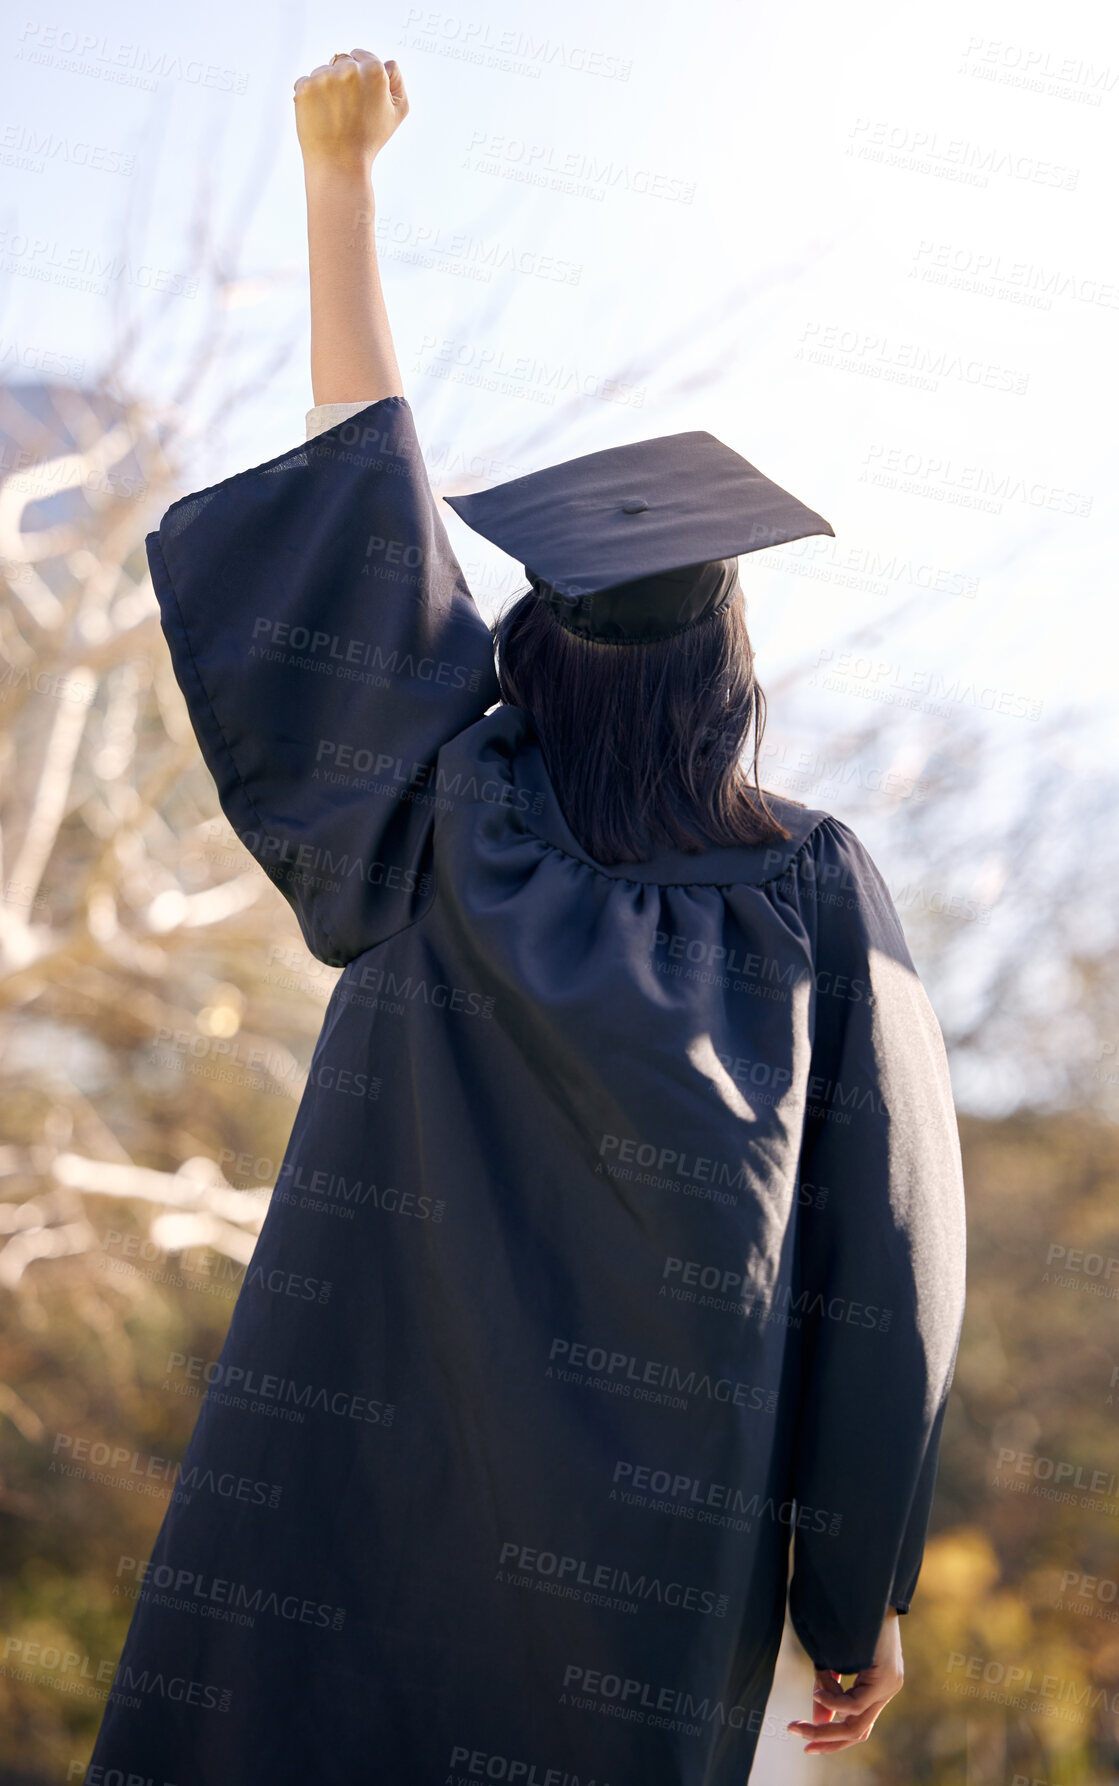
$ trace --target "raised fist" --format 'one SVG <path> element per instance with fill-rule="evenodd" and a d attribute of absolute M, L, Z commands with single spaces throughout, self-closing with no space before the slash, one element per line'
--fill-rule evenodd
<path fill-rule="evenodd" d="M 295 81 L 293 94 L 298 138 L 305 163 L 362 166 L 367 168 L 407 114 L 410 106 L 396 61 L 383 62 L 362 48 L 347 53 L 341 53 Z"/>

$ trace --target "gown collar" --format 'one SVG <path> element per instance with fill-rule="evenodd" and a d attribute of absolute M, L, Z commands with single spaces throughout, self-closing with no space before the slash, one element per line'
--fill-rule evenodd
<path fill-rule="evenodd" d="M 663 849 L 644 862 L 602 864 L 590 856 L 576 840 L 562 813 L 530 721 L 524 711 L 501 702 L 460 736 L 464 744 L 472 734 L 491 771 L 504 775 L 518 792 L 509 809 L 517 826 L 608 878 L 661 885 L 711 885 L 760 884 L 780 877 L 811 831 L 827 815 L 767 793 L 770 805 L 790 832 L 789 839 L 752 845 L 713 847 L 697 853 Z"/>

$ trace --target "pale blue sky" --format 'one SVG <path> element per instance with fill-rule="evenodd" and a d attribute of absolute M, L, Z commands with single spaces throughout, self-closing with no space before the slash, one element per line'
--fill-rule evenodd
<path fill-rule="evenodd" d="M 1100 4 L 889 4 L 667 7 L 627 0 L 463 0 L 463 8 L 198 4 L 177 9 L 111 4 L 22 11 L 0 33 L 3 93 L 0 362 L 8 379 L 101 366 L 113 319 L 125 312 L 151 334 L 134 366 L 136 389 L 156 407 L 167 402 L 204 320 L 192 218 L 210 214 L 230 287 L 227 340 L 198 397 L 211 403 L 287 339 L 294 350 L 227 427 L 199 438 L 186 487 L 198 487 L 297 443 L 308 404 L 305 215 L 290 92 L 296 75 L 356 44 L 401 62 L 413 109 L 373 170 L 383 273 L 405 383 L 435 482 L 446 491 L 490 483 L 593 448 L 689 428 L 707 428 L 831 520 L 836 534 L 741 562 L 762 681 L 772 693 L 767 785 L 851 817 L 868 807 L 826 776 L 803 787 L 784 770 L 878 709 L 897 719 L 882 773 L 917 772 L 923 716 L 982 722 L 997 760 L 968 814 L 973 827 L 1030 786 L 1040 760 L 1062 762 L 1081 785 L 1114 763 L 1116 384 L 1119 278 L 1113 216 L 1119 109 L 1119 22 Z M 484 613 L 523 583 L 517 569 L 444 510 L 448 529 Z M 979 843 L 965 853 L 959 890 L 990 902 L 1009 870 Z"/>
<path fill-rule="evenodd" d="M 919 11 L 874 4 L 777 9 L 465 0 L 461 10 L 408 6 L 229 7 L 174 8 L 62 5 L 13 17 L 4 37 L 3 366 L 71 353 L 95 370 L 118 298 L 142 318 L 152 307 L 146 267 L 185 281 L 195 270 L 187 228 L 201 185 L 243 286 L 230 325 L 265 342 L 295 331 L 295 357 L 250 404 L 232 437 L 206 443 L 198 475 L 220 476 L 297 440 L 310 396 L 306 364 L 304 216 L 290 95 L 293 77 L 355 42 L 402 63 L 413 111 L 374 169 L 384 272 L 404 376 L 434 472 L 449 488 L 488 482 L 581 450 L 685 427 L 707 427 L 830 518 L 838 538 L 750 563 L 752 627 L 772 674 L 815 639 L 826 649 L 912 591 L 919 610 L 835 698 L 861 700 L 869 683 L 950 689 L 954 702 L 1002 701 L 993 722 L 1020 727 L 1022 703 L 1096 702 L 1110 692 L 1114 567 L 1115 381 L 1119 277 L 1111 215 L 1119 102 L 1119 32 L 1103 7 L 948 4 Z M 200 300 L 168 301 L 143 392 L 158 401 L 201 314 Z M 509 587 L 509 566 L 447 517 L 484 607 Z M 92 277 L 125 243 L 135 271 L 99 279 L 109 296 L 67 286 L 73 267 Z M 235 238 L 247 190 L 257 201 L 245 240 Z M 978 292 L 963 283 L 984 259 L 994 271 Z M 232 341 L 219 372 L 235 376 L 243 356 Z M 1031 269 L 1063 290 L 1030 293 Z M 1110 308 L 1084 295 L 1112 282 Z"/>

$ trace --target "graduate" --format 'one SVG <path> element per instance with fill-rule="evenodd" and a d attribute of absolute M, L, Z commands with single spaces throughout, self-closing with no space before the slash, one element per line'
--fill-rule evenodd
<path fill-rule="evenodd" d="M 834 816 L 762 793 L 755 768 L 764 709 L 745 626 L 739 555 L 833 529 L 723 442 L 700 429 L 616 445 L 450 500 L 462 520 L 522 564 L 529 587 L 489 629 L 474 604 L 430 486 L 391 339 L 374 253 L 373 160 L 409 111 L 399 68 L 354 49 L 294 84 L 309 215 L 313 407 L 304 442 L 170 505 L 146 547 L 173 667 L 229 823 L 293 908 L 310 953 L 340 969 L 270 1206 L 218 1360 L 174 1358 L 168 1372 L 201 1396 L 197 1423 L 151 1557 L 122 1564 L 136 1606 L 87 1777 L 216 1786 L 468 1786 L 742 1786 L 763 1730 L 827 1754 L 863 1741 L 903 1679 L 899 1629 L 918 1582 L 964 1305 L 964 1200 L 944 1044 L 883 880 L 856 835 Z M 783 1732 L 765 1714 L 786 1610 L 817 1675 L 814 1703 Z"/>

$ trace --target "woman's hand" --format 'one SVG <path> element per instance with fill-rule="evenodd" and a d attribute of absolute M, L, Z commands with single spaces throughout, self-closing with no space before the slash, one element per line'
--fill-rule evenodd
<path fill-rule="evenodd" d="M 817 1670 L 812 1721 L 791 1721 L 786 1729 L 807 1739 L 804 1753 L 832 1752 L 867 1739 L 882 1709 L 903 1685 L 904 1671 L 900 1635 L 900 1619 L 895 1609 L 890 1607 L 883 1623 L 872 1664 L 858 1675 L 852 1687 L 844 1691 L 839 1686 L 839 1676 L 833 1671 Z"/>
<path fill-rule="evenodd" d="M 311 370 L 313 403 L 374 402 L 403 392 L 377 264 L 375 203 L 370 174 L 372 161 L 408 112 L 408 101 L 397 65 L 358 48 L 296 80 L 294 98 L 297 131 L 303 155 L 307 205 L 311 316 Z"/>
<path fill-rule="evenodd" d="M 399 68 L 393 59 L 384 63 L 366 50 L 358 49 L 340 54 L 294 82 L 294 102 L 297 133 L 306 166 L 357 169 L 367 174 L 373 161 L 410 109 Z"/>

